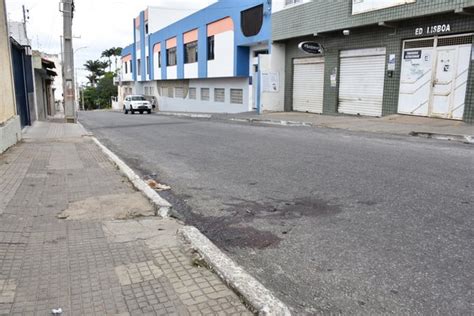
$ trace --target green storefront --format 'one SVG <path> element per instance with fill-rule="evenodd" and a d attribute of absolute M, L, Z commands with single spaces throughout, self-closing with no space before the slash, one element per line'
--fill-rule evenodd
<path fill-rule="evenodd" d="M 403 114 L 461 120 L 470 123 L 474 122 L 474 5 L 474 0 L 454 1 L 390 0 L 381 5 L 386 7 L 374 7 L 373 1 L 362 0 L 318 1 L 306 3 L 273 14 L 273 42 L 284 43 L 286 48 L 285 90 L 285 110 L 330 114 L 342 114 L 376 116 L 384 116 L 398 113 Z M 298 48 L 303 41 L 323 45 L 323 54 L 309 54 Z"/>

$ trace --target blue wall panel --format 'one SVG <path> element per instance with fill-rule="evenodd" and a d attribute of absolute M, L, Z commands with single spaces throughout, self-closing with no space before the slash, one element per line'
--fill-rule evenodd
<path fill-rule="evenodd" d="M 145 25 L 144 12 L 143 10 L 140 14 L 140 43 L 141 49 L 140 47 L 141 58 L 140 56 L 141 62 L 141 80 L 144 81 L 146 80 L 146 56 L 145 43 L 146 45 L 145 38 Z"/>

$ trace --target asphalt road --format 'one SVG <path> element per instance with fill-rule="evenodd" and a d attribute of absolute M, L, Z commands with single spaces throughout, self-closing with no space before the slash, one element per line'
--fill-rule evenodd
<path fill-rule="evenodd" d="M 425 139 L 308 128 L 261 126 L 247 124 L 157 116 L 126 115 L 110 112 L 80 113 L 80 121 L 110 148 L 142 175 L 150 175 L 173 188 L 163 196 L 174 204 L 176 213 L 188 223 L 196 226 L 240 264 L 272 290 L 298 314 L 340 313 L 345 314 L 383 314 L 468 315 L 474 310 L 474 146 Z"/>

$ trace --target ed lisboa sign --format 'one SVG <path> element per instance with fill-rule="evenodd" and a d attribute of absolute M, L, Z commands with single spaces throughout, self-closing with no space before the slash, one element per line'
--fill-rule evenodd
<path fill-rule="evenodd" d="M 416 0 L 352 0 L 352 14 L 354 15 L 378 10 L 397 6 L 416 2 Z"/>
<path fill-rule="evenodd" d="M 442 25 L 437 25 L 429 26 L 425 28 L 416 28 L 415 31 L 415 35 L 419 36 L 424 35 L 431 35 L 449 32 L 451 32 L 451 28 L 450 24 L 440 24 Z"/>

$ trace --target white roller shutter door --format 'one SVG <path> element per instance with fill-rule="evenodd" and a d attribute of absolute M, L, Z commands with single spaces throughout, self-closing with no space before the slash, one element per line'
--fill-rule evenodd
<path fill-rule="evenodd" d="M 339 113 L 370 116 L 382 116 L 382 110 L 385 73 L 386 53 L 385 48 L 376 48 L 374 49 L 369 49 L 342 51 L 340 58 L 340 75 L 339 98 Z"/>
<path fill-rule="evenodd" d="M 296 111 L 318 113 L 322 113 L 323 111 L 324 74 L 324 58 L 304 58 L 302 59 L 295 59 L 294 62 L 293 89 L 293 110 Z"/>

